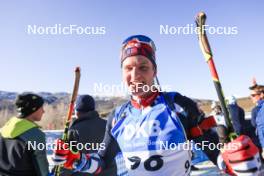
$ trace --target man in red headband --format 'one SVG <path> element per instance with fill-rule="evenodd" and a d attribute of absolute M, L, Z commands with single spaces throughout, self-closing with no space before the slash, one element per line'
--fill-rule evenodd
<path fill-rule="evenodd" d="M 188 145 L 188 140 L 192 140 L 202 145 L 203 141 L 211 142 L 213 138 L 215 146 L 218 142 L 217 134 L 210 130 L 210 127 L 214 126 L 215 122 L 213 118 L 205 118 L 203 113 L 200 112 L 195 102 L 188 98 L 176 92 L 163 92 L 156 86 L 157 80 L 157 68 L 154 43 L 149 37 L 141 35 L 128 37 L 123 43 L 121 54 L 121 63 L 123 80 L 128 87 L 131 97 L 130 101 L 117 108 L 109 115 L 107 124 L 105 137 L 104 141 L 106 145 L 105 150 L 101 150 L 97 155 L 80 155 L 76 157 L 76 161 L 71 163 L 74 169 L 93 174 L 99 173 L 101 169 L 109 163 L 108 158 L 114 157 L 118 151 L 121 151 L 124 158 L 126 167 L 129 175 L 149 175 L 153 176 L 168 175 L 172 176 L 179 175 L 190 175 L 191 165 L 191 157 Z M 58 150 L 54 152 L 59 156 L 63 155 L 63 158 L 54 157 L 60 162 L 69 165 L 69 161 L 73 161 L 71 151 L 65 154 L 65 150 Z M 204 150 L 209 158 L 215 163 L 219 153 L 218 149 L 210 150 L 206 146 Z M 116 143 L 118 150 L 114 153 L 108 152 L 110 147 L 115 146 Z"/>

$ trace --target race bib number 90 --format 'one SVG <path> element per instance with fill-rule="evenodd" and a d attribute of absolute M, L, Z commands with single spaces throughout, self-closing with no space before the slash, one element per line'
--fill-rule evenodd
<path fill-rule="evenodd" d="M 141 162 L 141 158 L 137 156 L 129 157 L 128 159 L 132 164 L 130 168 L 132 170 L 136 169 L 141 165 L 139 164 L 143 164 L 145 170 L 150 171 L 156 171 L 160 169 L 163 165 L 164 163 L 162 159 L 162 156 L 160 155 L 154 155 L 150 157 L 142 163 Z"/>
<path fill-rule="evenodd" d="M 177 154 L 177 153 L 172 151 L 168 151 L 168 155 L 163 155 L 160 153 L 155 153 L 151 154 L 147 152 L 141 152 L 140 154 L 130 153 L 131 154 L 124 157 L 126 161 L 126 166 L 129 171 L 129 174 L 133 176 L 136 175 L 141 175 L 154 176 L 169 175 L 171 176 L 188 175 L 190 171 L 190 161 L 188 157 L 187 158 L 187 153 L 183 153 L 181 152 Z M 175 154 L 177 155 L 172 155 Z"/>

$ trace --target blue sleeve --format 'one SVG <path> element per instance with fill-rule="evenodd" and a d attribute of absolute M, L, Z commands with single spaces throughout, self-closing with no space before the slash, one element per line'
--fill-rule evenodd
<path fill-rule="evenodd" d="M 258 113 L 257 114 L 256 120 L 257 128 L 258 137 L 261 144 L 261 147 L 264 148 L 264 105 L 262 105 L 262 106 Z"/>
<path fill-rule="evenodd" d="M 117 142 L 113 137 L 111 133 L 112 125 L 113 120 L 115 116 L 115 110 L 110 113 L 107 120 L 105 135 L 102 143 L 106 144 L 105 145 L 104 149 L 99 150 L 98 154 L 100 155 L 104 162 L 106 169 L 110 163 L 112 163 L 115 157 L 120 150 L 119 146 Z"/>

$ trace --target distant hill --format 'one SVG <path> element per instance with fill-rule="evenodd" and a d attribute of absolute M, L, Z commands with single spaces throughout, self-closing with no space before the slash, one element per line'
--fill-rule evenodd
<path fill-rule="evenodd" d="M 45 102 L 45 113 L 40 124 L 43 128 L 48 129 L 58 129 L 62 128 L 65 121 L 65 117 L 67 116 L 68 108 L 71 96 L 69 93 L 63 92 L 56 93 L 42 92 L 36 93 L 44 98 Z M 0 91 L 0 127 L 11 117 L 16 115 L 16 111 L 14 103 L 18 93 L 14 92 Z M 113 108 L 127 101 L 125 98 L 119 97 L 101 97 L 95 96 L 96 108 L 102 117 L 107 117 L 108 113 L 112 111 Z"/>
<path fill-rule="evenodd" d="M 70 94 L 65 92 L 54 93 L 44 92 L 37 93 L 42 96 L 45 100 L 45 113 L 40 124 L 44 129 L 58 129 L 63 128 L 68 109 L 68 107 L 70 100 Z M 16 112 L 14 104 L 16 97 L 19 94 L 15 92 L 0 91 L 0 127 L 12 116 L 16 115 Z M 102 117 L 106 117 L 108 114 L 110 112 L 116 107 L 127 101 L 127 98 L 121 97 L 101 97 L 95 96 L 96 108 Z M 211 107 L 212 100 L 204 99 L 193 99 L 198 103 L 202 110 L 207 114 L 209 114 L 211 110 L 210 105 Z M 246 112 L 251 110 L 254 105 L 251 102 L 249 97 L 238 98 L 238 104 L 244 108 Z"/>
<path fill-rule="evenodd" d="M 246 112 L 250 112 L 254 106 L 254 105 L 250 99 L 250 97 L 243 97 L 241 98 L 237 98 L 238 105 L 240 105 L 245 111 Z M 210 113 L 211 109 L 211 105 L 212 101 L 200 101 L 202 102 L 201 105 L 201 109 L 204 110 L 205 113 L 208 114 Z"/>

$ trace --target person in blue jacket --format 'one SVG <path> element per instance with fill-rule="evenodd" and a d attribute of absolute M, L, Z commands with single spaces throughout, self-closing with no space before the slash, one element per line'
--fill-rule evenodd
<path fill-rule="evenodd" d="M 258 85 L 253 89 L 251 91 L 251 95 L 250 95 L 252 100 L 256 105 L 252 111 L 253 115 L 253 116 L 251 117 L 255 119 L 256 131 L 257 137 L 258 137 L 261 148 L 262 158 L 264 158 L 264 102 L 263 98 L 264 92 L 264 86 Z M 254 120 L 253 121 L 254 123 Z"/>
<path fill-rule="evenodd" d="M 101 169 L 110 163 L 108 158 L 113 158 L 120 150 L 124 158 L 126 167 L 130 176 L 137 175 L 149 175 L 153 176 L 168 175 L 172 176 L 179 175 L 190 175 L 191 165 L 191 154 L 189 149 L 184 147 L 189 144 L 187 140 L 192 140 L 197 144 L 207 143 L 202 148 L 210 160 L 216 164 L 219 153 L 219 148 L 208 148 L 209 143 L 217 145 L 219 141 L 216 133 L 209 128 L 216 125 L 213 117 L 206 118 L 204 114 L 200 112 L 195 102 L 189 98 L 177 92 L 164 92 L 154 83 L 157 82 L 157 68 L 154 43 L 149 37 L 142 35 L 137 35 L 127 38 L 123 43 L 121 53 L 121 64 L 123 80 L 130 92 L 130 100 L 114 110 L 108 117 L 104 142 L 106 147 L 96 155 L 85 155 L 80 153 L 74 154 L 68 149 L 59 149 L 55 151 L 54 161 L 58 164 L 72 165 L 75 170 L 95 174 L 100 173 Z M 114 144 L 118 144 L 119 149 L 115 152 L 109 152 L 109 148 Z M 64 142 L 58 141 L 59 145 Z"/>
<path fill-rule="evenodd" d="M 249 88 L 251 92 L 250 96 L 252 101 L 256 106 L 251 110 L 251 123 L 254 128 L 256 128 L 256 117 L 259 110 L 264 100 L 264 86 L 262 85 L 257 85 L 256 83 L 256 85 L 249 87 Z"/>
<path fill-rule="evenodd" d="M 255 105 L 251 111 L 251 124 L 253 128 L 254 133 L 255 134 L 251 135 L 254 142 L 262 152 L 262 149 L 259 138 L 258 139 L 257 129 L 256 118 L 259 111 L 261 107 L 264 102 L 264 86 L 260 85 L 259 86 L 256 82 L 253 86 L 249 87 L 250 92 L 250 96 L 251 100 Z"/>

